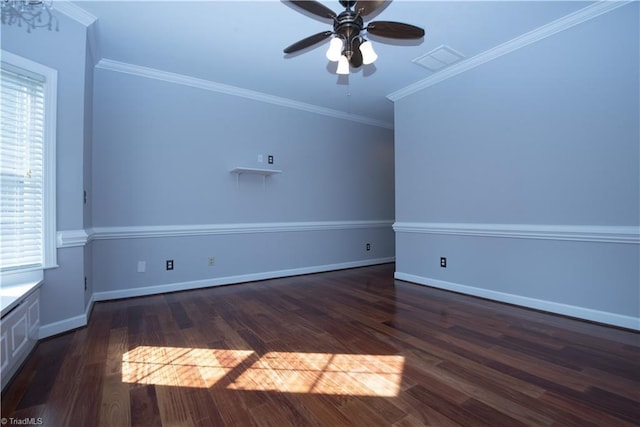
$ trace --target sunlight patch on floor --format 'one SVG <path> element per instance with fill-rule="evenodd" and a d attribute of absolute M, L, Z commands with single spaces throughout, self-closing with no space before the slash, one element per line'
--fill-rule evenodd
<path fill-rule="evenodd" d="M 122 381 L 128 383 L 191 387 L 211 387 L 223 378 L 233 369 L 255 353 L 250 350 L 239 350 L 188 348 L 153 346 L 140 346 L 123 354 L 122 365 Z"/>
<path fill-rule="evenodd" d="M 404 357 L 395 355 L 342 354 L 291 352 L 269 352 L 261 356 L 250 350 L 209 349 L 150 346 L 140 346 L 122 355 L 122 382 L 187 387 L 211 387 L 216 385 L 235 390 L 264 391 L 342 395 L 379 396 L 398 396 L 404 365 Z"/>
<path fill-rule="evenodd" d="M 269 352 L 264 355 L 229 385 L 230 389 L 274 391 L 296 393 L 338 394 L 372 396 L 397 396 L 401 382 L 404 360 L 403 356 L 383 355 L 339 354 L 288 352 Z"/>

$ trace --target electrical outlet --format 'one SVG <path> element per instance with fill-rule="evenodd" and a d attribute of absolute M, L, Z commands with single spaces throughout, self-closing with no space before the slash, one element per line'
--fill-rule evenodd
<path fill-rule="evenodd" d="M 174 261 L 172 260 L 167 260 L 166 263 L 166 270 L 173 270 L 174 268 Z"/>
<path fill-rule="evenodd" d="M 268 164 L 273 164 L 274 162 L 274 156 L 272 155 L 268 155 Z"/>
<path fill-rule="evenodd" d="M 366 251 L 370 251 L 371 249 L 371 245 L 370 243 L 366 243 Z"/>
<path fill-rule="evenodd" d="M 447 258 L 445 257 L 441 257 L 440 260 L 440 265 L 442 268 L 446 268 L 447 266 Z"/>
<path fill-rule="evenodd" d="M 214 266 L 215 264 L 215 257 L 209 257 L 208 260 L 208 265 L 210 266 Z"/>

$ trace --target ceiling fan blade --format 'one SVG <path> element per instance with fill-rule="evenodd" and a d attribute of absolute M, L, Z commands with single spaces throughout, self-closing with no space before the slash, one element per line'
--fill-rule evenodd
<path fill-rule="evenodd" d="M 356 12 L 360 11 L 362 16 L 365 16 L 370 14 L 376 10 L 386 2 L 386 0 L 370 0 L 366 1 L 364 0 L 360 0 L 355 3 L 354 9 Z"/>
<path fill-rule="evenodd" d="M 357 38 L 353 40 L 352 47 L 353 51 L 350 60 L 351 65 L 356 68 L 360 67 L 363 63 L 363 59 L 362 54 L 360 50 L 360 46 L 361 42 L 359 38 Z"/>
<path fill-rule="evenodd" d="M 369 23 L 366 29 L 368 33 L 378 36 L 399 39 L 417 39 L 423 37 L 425 33 L 422 28 L 408 24 L 388 21 L 376 21 Z"/>
<path fill-rule="evenodd" d="M 322 4 L 316 1 L 312 0 L 289 0 L 290 2 L 303 9 L 307 11 L 320 17 L 325 18 L 333 19 L 336 15 L 333 11 Z"/>
<path fill-rule="evenodd" d="M 325 31 L 313 35 L 299 41 L 291 45 L 284 49 L 284 53 L 287 54 L 293 53 L 320 42 L 332 35 L 332 31 Z"/>

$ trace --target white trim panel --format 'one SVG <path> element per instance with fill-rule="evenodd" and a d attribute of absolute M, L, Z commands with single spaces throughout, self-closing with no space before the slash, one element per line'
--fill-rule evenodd
<path fill-rule="evenodd" d="M 462 73 L 477 67 L 485 63 L 563 31 L 632 2 L 628 0 L 615 0 L 613 1 L 598 1 L 586 7 L 542 26 L 472 57 L 450 66 L 443 70 L 404 88 L 387 95 L 387 98 L 394 102 Z"/>
<path fill-rule="evenodd" d="M 95 67 L 107 70 L 134 75 L 141 77 L 187 86 L 209 91 L 231 95 L 280 106 L 322 115 L 388 129 L 393 129 L 393 124 L 363 116 L 347 113 L 337 110 L 306 103 L 225 84 L 170 72 L 122 62 L 103 58 L 98 63 Z"/>
<path fill-rule="evenodd" d="M 532 298 L 475 287 L 398 272 L 394 274 L 395 279 L 446 290 L 465 294 L 521 306 L 572 317 L 635 330 L 640 330 L 640 318 L 628 316 L 581 307 Z"/>
<path fill-rule="evenodd" d="M 191 290 L 226 285 L 278 278 L 324 272 L 329 271 L 361 267 L 380 264 L 390 263 L 395 261 L 395 257 L 382 258 L 348 262 L 283 270 L 256 273 L 207 279 L 185 282 L 174 283 L 128 289 L 98 292 L 93 294 L 94 301 L 106 301 L 116 299 L 152 295 L 178 291 Z"/>
<path fill-rule="evenodd" d="M 554 225 L 510 224 L 481 224 L 459 223 L 429 223 L 407 222 L 396 222 L 393 226 L 394 231 L 398 233 L 414 233 L 487 237 L 554 240 L 577 241 L 607 243 L 640 244 L 640 227 L 636 226 Z"/>

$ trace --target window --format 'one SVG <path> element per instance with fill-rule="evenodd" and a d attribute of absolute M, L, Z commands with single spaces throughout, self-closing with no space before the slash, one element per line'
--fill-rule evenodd
<path fill-rule="evenodd" d="M 57 71 L 9 53 L 3 50 L 0 72 L 0 270 L 4 284 L 13 281 L 7 278 L 16 273 L 41 272 L 44 268 L 56 267 L 55 209 L 55 121 Z"/>

